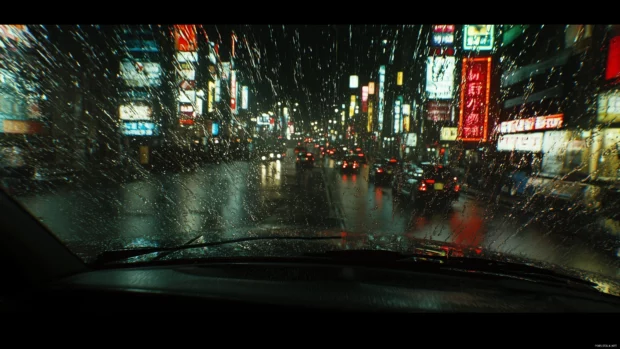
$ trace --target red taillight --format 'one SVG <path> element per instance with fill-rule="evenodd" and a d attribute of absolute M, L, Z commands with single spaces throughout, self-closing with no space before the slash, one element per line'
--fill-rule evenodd
<path fill-rule="evenodd" d="M 378 168 L 377 171 L 378 173 L 382 173 L 383 171 L 383 169 L 382 168 Z"/>
<path fill-rule="evenodd" d="M 427 189 L 426 183 L 422 182 L 418 189 L 420 191 L 426 191 Z"/>
<path fill-rule="evenodd" d="M 388 161 L 391 163 L 396 163 L 397 161 L 397 160 L 393 158 Z"/>
<path fill-rule="evenodd" d="M 319 145 L 317 144 L 315 144 L 315 148 L 319 148 Z"/>
<path fill-rule="evenodd" d="M 434 184 L 435 182 L 435 180 L 429 179 L 425 180 L 425 183 L 430 184 Z"/>
<path fill-rule="evenodd" d="M 345 161 L 344 160 L 342 167 L 345 168 L 347 167 L 348 163 Z"/>
<path fill-rule="evenodd" d="M 305 155 L 309 156 L 312 156 L 312 153 L 308 153 Z"/>
<path fill-rule="evenodd" d="M 363 157 L 365 155 L 361 153 L 357 155 L 360 157 Z"/>
<path fill-rule="evenodd" d="M 455 192 L 459 192 L 460 190 L 460 184 L 459 186 L 458 184 L 454 186 L 454 188 Z"/>

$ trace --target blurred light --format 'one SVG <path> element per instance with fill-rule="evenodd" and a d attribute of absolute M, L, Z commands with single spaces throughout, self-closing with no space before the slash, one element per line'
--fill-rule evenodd
<path fill-rule="evenodd" d="M 359 77 L 355 75 L 351 75 L 350 78 L 349 83 L 349 87 L 352 88 L 358 88 L 359 86 Z"/>
<path fill-rule="evenodd" d="M 402 86 L 403 84 L 403 72 L 398 72 L 397 75 L 397 84 L 398 86 Z"/>
<path fill-rule="evenodd" d="M 375 93 L 375 83 L 373 82 L 369 82 L 368 87 L 368 91 L 369 95 L 374 95 Z"/>

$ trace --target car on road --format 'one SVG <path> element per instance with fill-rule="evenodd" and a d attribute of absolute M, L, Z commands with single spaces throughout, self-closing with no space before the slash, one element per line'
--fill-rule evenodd
<path fill-rule="evenodd" d="M 369 171 L 369 181 L 375 184 L 391 184 L 393 178 L 398 166 L 398 160 L 394 158 L 389 159 L 387 158 L 382 158 L 373 164 Z"/>
<path fill-rule="evenodd" d="M 395 178 L 392 184 L 392 189 L 395 197 L 402 196 L 411 199 L 415 204 L 427 206 L 436 203 L 450 203 L 459 199 L 460 193 L 460 184 L 457 178 L 450 169 L 445 166 L 439 164 L 425 163 L 410 163 L 403 167 L 403 172 L 401 176 Z"/>
<path fill-rule="evenodd" d="M 297 154 L 296 161 L 296 168 L 298 169 L 313 168 L 315 160 L 314 155 L 310 152 L 301 152 Z"/>
<path fill-rule="evenodd" d="M 348 155 L 343 158 L 342 163 L 340 166 L 340 169 L 342 173 L 355 173 L 359 172 L 361 165 L 358 157 L 354 155 Z"/>

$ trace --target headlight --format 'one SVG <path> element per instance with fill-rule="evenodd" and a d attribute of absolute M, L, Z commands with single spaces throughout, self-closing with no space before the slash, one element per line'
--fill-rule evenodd
<path fill-rule="evenodd" d="M 269 155 L 270 158 L 273 158 L 274 156 L 273 152 L 272 154 L 271 152 Z"/>
<path fill-rule="evenodd" d="M 265 158 L 264 154 L 261 158 L 262 160 L 266 160 L 266 156 Z"/>
<path fill-rule="evenodd" d="M 277 158 L 280 159 L 281 157 L 281 155 L 279 154 L 277 154 Z"/>

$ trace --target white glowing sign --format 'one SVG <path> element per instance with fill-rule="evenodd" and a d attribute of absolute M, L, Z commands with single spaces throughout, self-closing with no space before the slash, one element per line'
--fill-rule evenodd
<path fill-rule="evenodd" d="M 121 61 L 120 73 L 127 86 L 134 87 L 142 87 L 159 86 L 161 83 L 161 67 L 159 63 L 150 62 L 128 61 Z"/>
<path fill-rule="evenodd" d="M 152 116 L 152 109 L 149 105 L 132 104 L 127 105 L 121 105 L 119 109 L 119 115 L 121 120 L 130 120 L 128 121 L 137 120 L 150 120 Z"/>
<path fill-rule="evenodd" d="M 179 63 L 188 62 L 197 62 L 198 58 L 198 56 L 197 52 L 177 52 L 176 54 L 176 58 Z"/>
<path fill-rule="evenodd" d="M 245 110 L 246 109 L 248 109 L 249 100 L 249 87 L 247 86 L 243 86 L 242 89 L 242 103 L 241 108 Z"/>
<path fill-rule="evenodd" d="M 492 50 L 494 42 L 494 25 L 486 25 L 463 25 L 464 36 L 464 47 L 463 45 L 464 50 Z"/>
<path fill-rule="evenodd" d="M 533 153 L 541 152 L 542 150 L 543 137 L 544 133 L 538 132 L 539 133 L 519 134 L 511 134 L 501 135 L 499 138 L 497 147 L 498 151 L 512 151 L 535 152 Z"/>
<path fill-rule="evenodd" d="M 379 83 L 378 104 L 379 102 L 378 109 L 378 130 L 381 131 L 383 130 L 384 112 L 384 98 L 385 84 L 385 80 L 386 66 L 382 65 L 379 70 Z"/>
<path fill-rule="evenodd" d="M 353 76 L 350 76 L 349 85 L 350 88 L 358 88 L 359 84 L 359 77 L 355 75 L 351 75 Z"/>
<path fill-rule="evenodd" d="M 456 61 L 455 57 L 427 57 L 426 91 L 429 99 L 450 99 L 453 97 L 454 87 L 454 79 L 455 65 Z"/>

